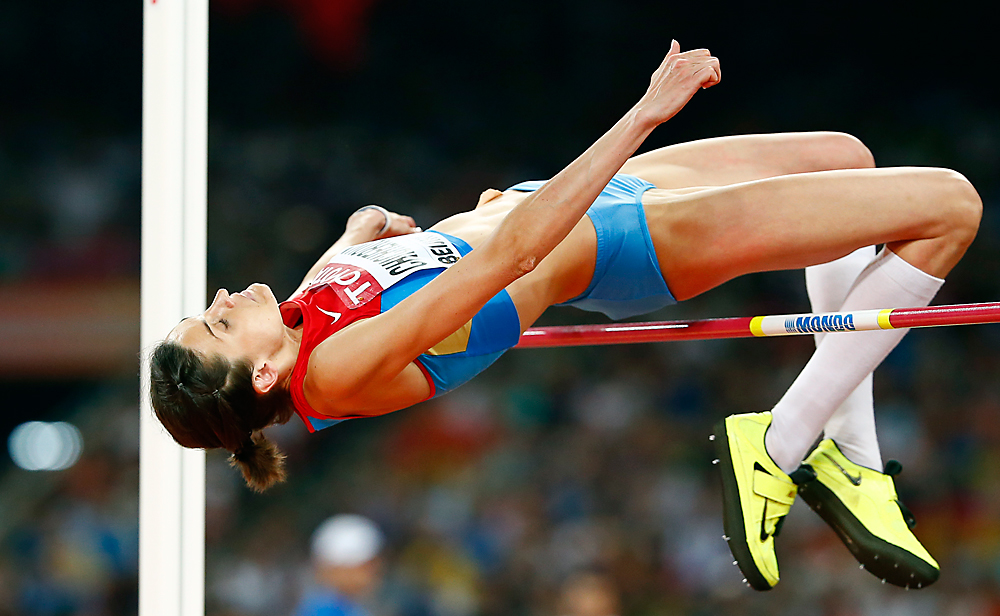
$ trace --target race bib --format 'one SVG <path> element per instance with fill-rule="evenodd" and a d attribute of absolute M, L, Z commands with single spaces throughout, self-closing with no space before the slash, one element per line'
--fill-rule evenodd
<path fill-rule="evenodd" d="M 319 272 L 309 285 L 328 284 L 349 309 L 359 308 L 408 275 L 421 270 L 446 268 L 457 262 L 461 256 L 457 248 L 445 237 L 436 233 L 423 232 L 378 240 L 349 247 L 331 258 L 330 262 Z"/>

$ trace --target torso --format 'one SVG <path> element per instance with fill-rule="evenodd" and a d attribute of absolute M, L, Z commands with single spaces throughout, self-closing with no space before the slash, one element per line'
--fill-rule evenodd
<path fill-rule="evenodd" d="M 479 205 L 473 210 L 456 214 L 437 223 L 431 229 L 459 237 L 467 242 L 474 248 L 478 247 L 493 231 L 510 211 L 532 193 L 512 190 L 502 192 L 496 191 L 498 196 Z M 642 194 L 642 203 L 648 209 L 659 209 L 687 195 L 715 188 L 711 186 L 688 187 L 668 189 L 652 188 Z M 647 210 L 647 216 L 653 213 Z"/>
<path fill-rule="evenodd" d="M 479 205 L 473 210 L 456 214 L 437 223 L 431 229 L 461 238 L 465 241 L 475 250 L 493 231 L 512 209 L 526 198 L 530 193 L 515 191 L 507 191 L 486 202 Z"/>
<path fill-rule="evenodd" d="M 567 238 L 529 274 L 515 281 L 507 289 L 519 315 L 522 329 L 528 328 L 551 305 L 565 301 L 582 293 L 590 282 L 593 272 L 593 263 L 596 257 L 596 237 L 592 223 L 585 215 Z M 516 190 L 498 191 L 492 190 L 484 193 L 476 209 L 451 216 L 434 225 L 431 229 L 461 238 L 475 249 L 493 232 L 511 210 L 529 196 L 531 192 Z"/>
<path fill-rule="evenodd" d="M 593 261 L 596 254 L 596 237 L 590 220 L 585 217 L 570 235 L 530 274 L 521 278 L 507 288 L 519 315 L 522 328 L 527 328 L 549 306 L 579 295 L 586 287 L 593 273 Z M 430 230 L 448 234 L 464 240 L 474 249 L 480 246 L 514 207 L 532 193 L 509 190 L 486 195 L 476 209 L 451 216 L 434 225 Z M 381 388 L 379 395 L 385 397 L 384 404 L 386 408 L 404 408 L 430 396 L 434 392 L 427 384 L 426 375 L 418 362 L 412 362 L 392 387 Z M 679 190 L 664 190 L 652 189 L 643 194 L 643 203 L 663 204 L 695 189 Z M 308 394 L 309 389 L 307 380 L 305 389 Z"/>
<path fill-rule="evenodd" d="M 309 361 L 318 346 L 358 322 L 381 314 L 421 288 L 469 251 L 472 246 L 462 246 L 461 237 L 450 240 L 439 233 L 430 232 L 385 239 L 350 247 L 332 257 L 330 261 L 305 288 L 280 306 L 286 327 L 301 327 L 302 335 L 297 360 L 291 376 L 290 390 L 295 408 L 311 430 L 319 429 L 327 420 L 366 416 L 410 406 L 435 394 L 435 382 L 420 360 L 413 362 L 391 383 L 371 388 L 371 394 L 366 394 L 366 407 L 377 412 L 359 411 L 347 413 L 332 410 L 326 400 L 314 397 L 308 372 Z M 497 323 L 496 332 L 508 332 L 505 343 L 496 349 L 488 348 L 488 352 L 509 348 L 516 342 L 519 333 L 513 307 L 507 309 L 511 316 L 506 320 L 496 320 L 495 300 L 491 300 L 482 313 L 485 323 Z M 431 355 L 446 356 L 457 352 L 455 337 L 465 330 L 461 330 L 426 352 Z M 477 346 L 466 342 L 470 352 L 491 344 L 480 334 L 476 334 Z M 344 349 L 345 353 L 364 352 L 358 349 Z M 502 323 L 513 323 L 513 327 L 498 327 Z"/>

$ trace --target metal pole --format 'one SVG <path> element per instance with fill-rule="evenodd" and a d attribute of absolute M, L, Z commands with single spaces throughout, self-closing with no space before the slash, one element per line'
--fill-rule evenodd
<path fill-rule="evenodd" d="M 981 303 L 912 308 L 881 309 L 834 313 L 777 315 L 677 321 L 621 323 L 606 325 L 585 325 L 530 328 L 523 333 L 517 348 L 534 348 L 622 344 L 684 340 L 787 336 L 831 332 L 870 331 L 884 329 L 910 328 L 995 323 L 1000 322 L 1000 303 Z"/>
<path fill-rule="evenodd" d="M 208 0 L 144 0 L 143 119 L 142 171 L 141 376 L 140 401 L 139 612 L 140 616 L 196 616 L 204 614 L 204 554 L 205 464 L 203 451 L 183 450 L 172 441 L 153 416 L 148 397 L 148 351 L 184 316 L 203 311 L 206 298 L 207 64 Z"/>

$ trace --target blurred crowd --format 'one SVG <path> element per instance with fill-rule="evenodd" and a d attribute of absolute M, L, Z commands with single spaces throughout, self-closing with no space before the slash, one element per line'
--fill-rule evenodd
<path fill-rule="evenodd" d="M 208 455 L 207 562 L 208 614 L 219 616 L 293 614 L 319 583 L 313 534 L 328 517 L 345 513 L 363 515 L 379 529 L 378 567 L 352 611 L 328 613 L 386 616 L 805 614 L 830 615 L 996 614 L 1000 609 L 1000 391 L 995 379 L 1000 329 L 985 326 L 917 331 L 908 336 L 876 375 L 877 416 L 884 455 L 904 463 L 897 488 L 918 519 L 917 533 L 943 566 L 942 579 L 919 593 L 882 585 L 858 566 L 831 531 L 801 503 L 795 506 L 778 542 L 783 581 L 774 591 L 761 595 L 745 588 L 721 535 L 720 495 L 708 439 L 713 423 L 727 414 L 770 407 L 808 356 L 811 339 L 715 341 L 603 348 L 511 351 L 487 373 L 450 395 L 383 418 L 350 421 L 311 436 L 294 420 L 271 434 L 289 455 L 290 480 L 262 496 L 251 493 L 218 452 Z M 134 614 L 136 586 L 136 411 L 125 388 L 106 391 L 77 412 L 89 448 L 80 463 L 27 494 L 10 487 L 39 477 L 10 468 L 0 498 L 25 498 L 32 508 L 5 529 L 0 551 L 0 615 Z M 654 317 L 758 313 L 770 300 L 740 306 L 742 299 L 785 294 L 786 308 L 802 309 L 801 273 L 747 278 L 731 290 Z M 582 314 L 569 309 L 549 316 L 549 322 L 576 322 Z"/>

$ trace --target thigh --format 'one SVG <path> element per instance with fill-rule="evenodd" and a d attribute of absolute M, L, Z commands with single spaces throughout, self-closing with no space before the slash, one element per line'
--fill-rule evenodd
<path fill-rule="evenodd" d="M 864 246 L 935 238 L 947 224 L 950 201 L 963 177 L 944 169 L 897 168 L 829 171 L 791 175 L 707 189 L 678 196 L 666 191 L 648 191 L 643 203 L 661 269 L 672 292 L 679 299 L 689 298 L 744 273 L 799 268 L 836 259 Z M 942 259 L 957 261 L 960 255 L 942 255 Z M 942 268 L 949 269 L 954 263 L 941 263 Z"/>
<path fill-rule="evenodd" d="M 664 189 L 672 189 L 696 186 L 721 186 L 790 174 L 837 169 L 872 167 L 874 163 L 870 153 L 860 141 L 848 134 L 831 132 L 806 132 L 732 136 L 700 140 L 668 146 L 632 158 L 622 167 L 622 172 L 635 175 Z"/>

